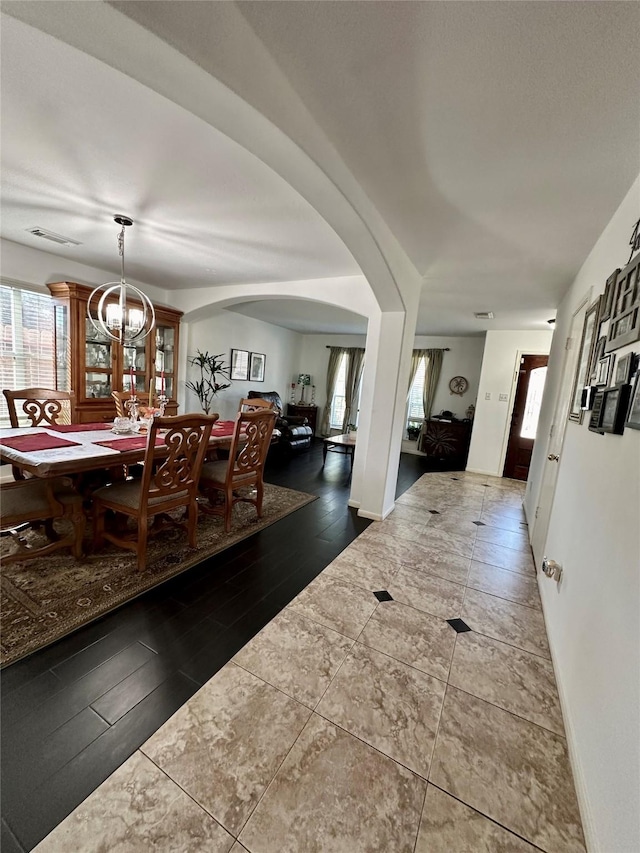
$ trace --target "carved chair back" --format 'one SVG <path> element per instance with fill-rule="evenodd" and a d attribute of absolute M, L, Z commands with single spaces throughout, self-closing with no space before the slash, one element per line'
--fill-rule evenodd
<path fill-rule="evenodd" d="M 277 415 L 275 411 L 262 408 L 253 412 L 240 412 L 236 419 L 236 423 L 229 453 L 228 479 L 233 479 L 256 473 L 261 474 L 269 447 Z M 245 443 L 240 444 L 244 433 Z"/>
<path fill-rule="evenodd" d="M 10 421 L 12 427 L 66 424 L 72 423 L 75 413 L 75 393 L 41 388 L 27 388 L 18 390 L 3 389 L 3 393 L 6 398 Z M 29 424 L 19 423 L 26 416 Z"/>

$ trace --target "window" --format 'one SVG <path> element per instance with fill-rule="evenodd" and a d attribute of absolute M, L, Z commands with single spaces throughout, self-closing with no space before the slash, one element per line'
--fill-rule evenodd
<path fill-rule="evenodd" d="M 345 395 L 346 389 L 347 355 L 343 354 L 341 359 L 336 382 L 335 390 L 331 407 L 330 422 L 330 427 L 334 429 L 338 429 L 342 430 L 346 404 Z"/>
<path fill-rule="evenodd" d="M 8 286 L 0 285 L 0 382 L 2 388 L 14 389 L 30 387 L 55 388 L 54 319 L 53 304 L 50 296 Z M 3 394 L 0 400 L 0 425 L 6 426 L 10 423 L 5 399 Z"/>
<path fill-rule="evenodd" d="M 547 371 L 547 366 L 532 369 L 529 376 L 529 382 L 521 431 L 521 437 L 531 439 L 535 439 L 536 435 Z"/>
<path fill-rule="evenodd" d="M 407 417 L 407 427 L 416 426 L 421 426 L 424 416 L 423 392 L 426 366 L 426 359 L 422 358 L 420 362 L 408 396 Z"/>

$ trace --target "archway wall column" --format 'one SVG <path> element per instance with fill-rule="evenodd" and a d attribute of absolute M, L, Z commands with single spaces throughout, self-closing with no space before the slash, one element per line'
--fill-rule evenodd
<path fill-rule="evenodd" d="M 414 343 L 419 293 L 417 292 L 408 312 L 379 312 L 370 317 L 366 346 L 359 425 L 351 492 L 349 504 L 358 508 L 358 515 L 375 520 L 382 520 L 393 510 L 405 415 L 410 361 Z"/>

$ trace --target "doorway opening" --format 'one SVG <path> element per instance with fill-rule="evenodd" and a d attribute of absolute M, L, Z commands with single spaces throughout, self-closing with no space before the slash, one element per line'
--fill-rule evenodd
<path fill-rule="evenodd" d="M 523 355 L 521 358 L 504 468 L 503 473 L 504 477 L 526 481 L 528 477 L 547 371 L 548 355 Z"/>

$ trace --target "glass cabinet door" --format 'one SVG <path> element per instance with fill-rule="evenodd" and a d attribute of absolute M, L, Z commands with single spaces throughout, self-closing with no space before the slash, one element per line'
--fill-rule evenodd
<path fill-rule="evenodd" d="M 107 398 L 111 395 L 114 353 L 114 342 L 93 326 L 87 317 L 85 323 L 86 330 L 85 337 L 85 398 Z"/>
<path fill-rule="evenodd" d="M 165 395 L 170 398 L 175 397 L 175 327 L 158 324 L 155 335 L 155 361 L 154 368 L 156 393 L 160 394 L 164 391 Z"/>

